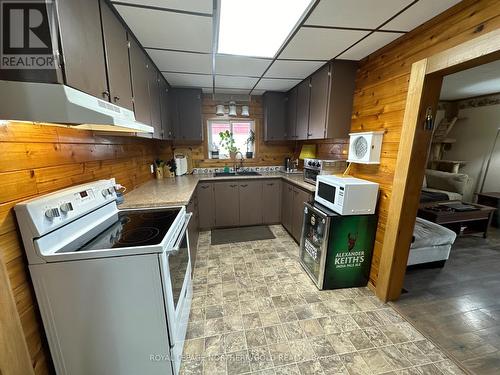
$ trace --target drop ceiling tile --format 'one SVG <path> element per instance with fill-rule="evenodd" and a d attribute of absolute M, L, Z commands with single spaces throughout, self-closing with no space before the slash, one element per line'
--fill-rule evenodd
<path fill-rule="evenodd" d="M 288 91 L 296 85 L 302 81 L 300 80 L 278 79 L 262 78 L 256 87 L 256 90 L 262 90 L 283 91 Z"/>
<path fill-rule="evenodd" d="M 188 53 L 182 52 L 159 50 L 151 49 L 147 49 L 147 51 L 153 61 L 161 71 L 181 72 L 190 73 L 201 73 L 212 74 L 212 67 L 211 54 Z"/>
<path fill-rule="evenodd" d="M 386 45 L 405 34 L 402 33 L 375 32 L 347 51 L 338 57 L 340 59 L 356 60 L 360 60 L 373 52 Z"/>
<path fill-rule="evenodd" d="M 203 93 L 208 94 L 212 94 L 213 92 L 213 88 L 211 87 L 203 87 L 202 90 Z"/>
<path fill-rule="evenodd" d="M 223 88 L 219 88 L 217 86 L 215 90 L 216 94 L 224 94 L 243 95 L 249 95 L 250 91 L 249 89 L 239 89 Z"/>
<path fill-rule="evenodd" d="M 198 88 L 207 87 L 211 87 L 213 82 L 211 75 L 190 74 L 178 73 L 163 73 L 168 82 L 173 86 L 182 87 L 200 87 Z"/>
<path fill-rule="evenodd" d="M 185 11 L 203 13 L 212 14 L 213 10 L 213 4 L 212 0 L 120 0 L 117 2 L 123 3 L 134 4 L 146 6 L 150 6 Z"/>
<path fill-rule="evenodd" d="M 256 90 L 253 90 L 251 94 L 253 96 L 251 97 L 256 96 L 260 96 L 264 94 L 266 90 L 254 89 Z"/>
<path fill-rule="evenodd" d="M 278 58 L 304 59 L 329 60 L 369 33 L 367 31 L 349 30 L 323 29 L 311 28 L 301 28 Z"/>
<path fill-rule="evenodd" d="M 339 27 L 360 28 L 367 28 L 372 29 L 376 28 L 410 4 L 414 0 L 378 0 L 374 1 L 366 0 L 322 0 L 314 10 L 305 23 L 307 25 L 315 25 Z M 442 0 L 435 1 L 438 2 Z"/>
<path fill-rule="evenodd" d="M 212 18 L 208 17 L 190 15 L 133 7 L 116 5 L 116 8 L 127 24 L 144 47 L 162 48 L 202 52 L 211 52 L 212 46 Z"/>
<path fill-rule="evenodd" d="M 246 89 L 252 89 L 257 82 L 258 78 L 243 77 L 233 76 L 218 76 L 218 74 L 215 78 L 215 87 L 220 88 Z"/>
<path fill-rule="evenodd" d="M 258 76 L 260 77 L 272 61 L 269 59 L 264 59 L 240 56 L 216 54 L 216 74 L 224 74 L 246 76 Z"/>
<path fill-rule="evenodd" d="M 381 29 L 388 30 L 393 30 L 410 31 L 434 17 L 443 12 L 447 9 L 460 2 L 460 0 L 420 0 L 400 15 L 388 23 Z"/>
<path fill-rule="evenodd" d="M 276 60 L 272 65 L 268 71 L 266 72 L 265 77 L 286 78 L 297 78 L 301 79 L 305 78 L 318 69 L 327 62 L 325 61 L 296 61 L 280 60 Z"/>

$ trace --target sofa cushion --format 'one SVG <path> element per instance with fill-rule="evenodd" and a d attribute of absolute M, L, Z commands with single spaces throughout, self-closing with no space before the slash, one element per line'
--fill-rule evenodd
<path fill-rule="evenodd" d="M 463 198 L 462 194 L 461 194 L 454 192 L 436 189 L 429 188 L 427 187 L 428 188 L 423 188 L 422 191 L 432 193 L 441 193 L 446 195 L 447 197 L 448 198 L 444 200 L 458 200 L 462 201 L 464 199 Z M 431 200 L 429 201 L 433 201 L 435 200 Z M 424 203 L 423 200 L 422 203 Z"/>
<path fill-rule="evenodd" d="M 441 190 L 441 191 L 452 192 L 457 193 L 463 196 L 466 190 L 469 180 L 469 176 L 466 174 L 456 173 L 452 173 L 434 170 L 427 169 L 425 173 L 426 179 L 427 188 Z"/>

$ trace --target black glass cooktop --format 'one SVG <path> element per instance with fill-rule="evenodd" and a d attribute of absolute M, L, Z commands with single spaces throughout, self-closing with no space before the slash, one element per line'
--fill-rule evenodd
<path fill-rule="evenodd" d="M 118 213 L 117 220 L 110 226 L 98 235 L 84 245 L 77 249 L 64 249 L 57 252 L 70 252 L 129 247 L 155 245 L 160 244 L 174 221 L 180 209 L 161 209 L 155 210 L 151 209 L 145 210 L 124 211 Z"/>

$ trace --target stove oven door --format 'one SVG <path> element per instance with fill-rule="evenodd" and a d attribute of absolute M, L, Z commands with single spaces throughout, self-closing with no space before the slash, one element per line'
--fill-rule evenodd
<path fill-rule="evenodd" d="M 175 375 L 179 372 L 182 353 L 189 318 L 192 296 L 191 265 L 190 258 L 188 233 L 187 228 L 192 214 L 190 213 L 185 215 L 185 220 L 178 232 L 177 238 L 173 247 L 160 254 L 160 260 L 162 271 L 163 282 L 170 340 L 172 361 Z"/>

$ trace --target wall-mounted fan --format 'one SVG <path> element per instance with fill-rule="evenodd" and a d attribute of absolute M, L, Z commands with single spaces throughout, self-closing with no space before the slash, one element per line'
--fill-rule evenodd
<path fill-rule="evenodd" d="M 348 158 L 348 162 L 367 164 L 379 164 L 381 152 L 382 140 L 384 132 L 382 131 L 375 131 L 371 132 L 350 133 L 350 142 Z"/>

